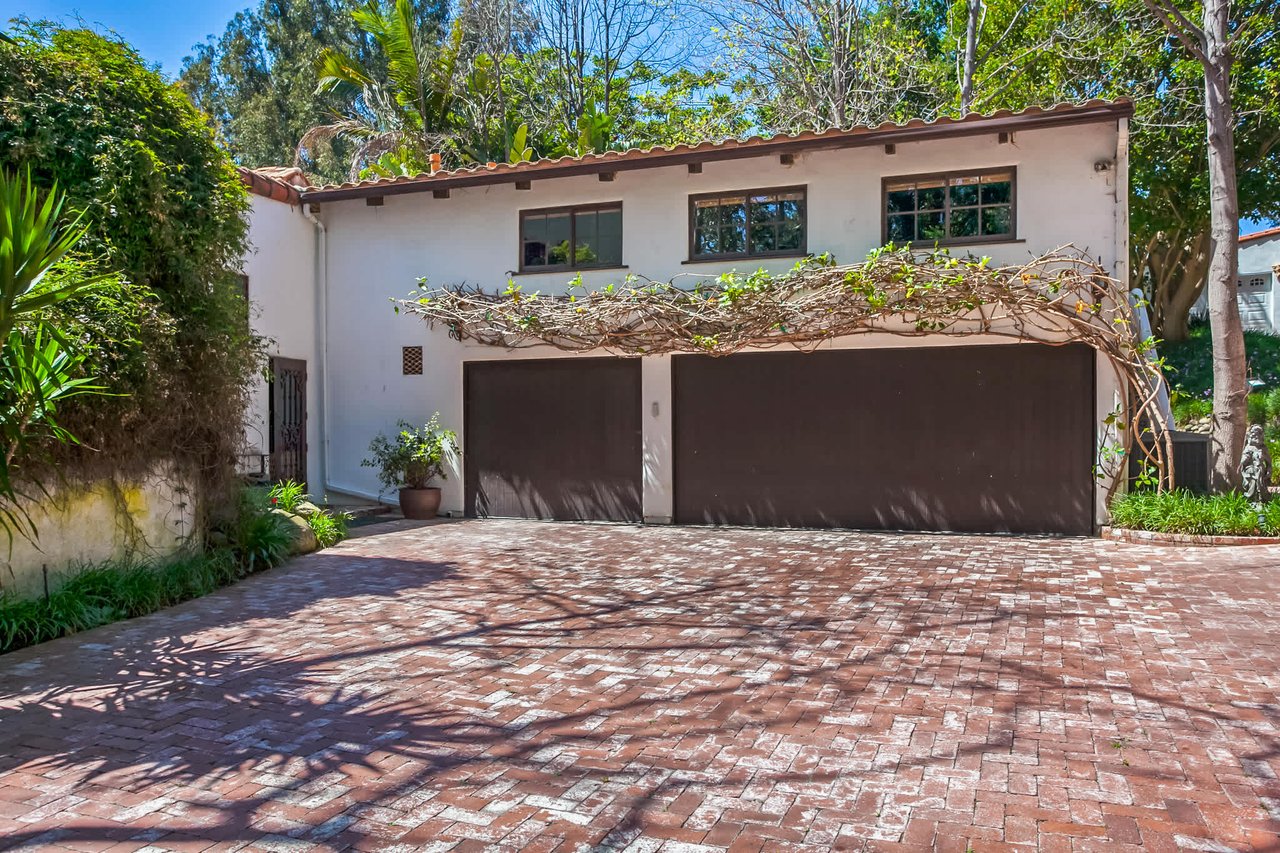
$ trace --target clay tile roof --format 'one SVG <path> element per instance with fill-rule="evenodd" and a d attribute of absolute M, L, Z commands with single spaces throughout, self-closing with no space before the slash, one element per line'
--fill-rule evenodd
<path fill-rule="evenodd" d="M 1239 238 L 1239 243 L 1244 243 L 1256 240 L 1269 238 L 1275 236 L 1280 236 L 1280 227 L 1275 227 L 1244 235 Z"/>
<path fill-rule="evenodd" d="M 248 188 L 253 193 L 266 198 L 294 205 L 301 204 L 301 191 L 313 186 L 299 167 L 264 167 L 254 170 L 239 166 L 238 170 L 241 180 Z"/>
<path fill-rule="evenodd" d="M 964 136 L 1116 120 L 1132 115 L 1133 107 L 1129 100 L 1093 100 L 1078 104 L 1065 103 L 1043 108 L 1035 107 L 1018 112 L 1005 110 L 989 114 L 971 114 L 963 118 L 913 119 L 904 123 L 775 135 L 628 150 L 528 162 L 477 165 L 425 174 L 344 183 L 303 190 L 305 200 L 318 202 L 531 180 L 763 156 L 788 152 L 899 143 L 955 136 Z"/>

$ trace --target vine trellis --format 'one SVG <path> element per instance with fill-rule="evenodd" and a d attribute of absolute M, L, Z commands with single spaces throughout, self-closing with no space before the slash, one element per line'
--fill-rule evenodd
<path fill-rule="evenodd" d="M 462 285 L 418 290 L 396 308 L 446 327 L 454 338 L 509 349 L 543 345 L 570 352 L 601 350 L 630 356 L 672 353 L 728 354 L 745 349 L 789 345 L 809 351 L 838 338 L 871 333 L 905 336 L 988 336 L 1055 345 L 1083 342 L 1105 357 L 1127 391 L 1120 406 L 1106 420 L 1115 442 L 1099 447 L 1097 475 L 1116 490 L 1131 443 L 1150 479 L 1169 489 L 1174 485 L 1172 438 L 1157 400 L 1162 380 L 1161 363 L 1153 357 L 1154 340 L 1138 338 L 1138 325 L 1126 288 L 1088 255 L 1068 245 L 1019 265 L 993 266 L 988 258 L 956 257 L 941 249 L 927 252 L 891 246 L 873 251 L 864 263 L 839 265 L 826 255 L 806 258 L 784 273 L 727 273 L 719 276 L 685 275 L 663 282 L 629 274 L 623 282 L 589 291 L 576 276 L 562 296 L 527 292 L 512 282 L 500 293 Z"/>

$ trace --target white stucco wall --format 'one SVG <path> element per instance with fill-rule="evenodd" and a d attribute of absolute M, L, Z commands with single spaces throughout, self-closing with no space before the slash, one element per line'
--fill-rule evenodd
<path fill-rule="evenodd" d="M 623 201 L 625 270 L 584 272 L 588 286 L 618 281 L 628 272 L 661 280 L 688 274 L 714 275 L 734 267 L 754 270 L 761 262 L 686 264 L 689 194 L 794 185 L 808 186 L 808 251 L 833 253 L 840 262 L 855 262 L 881 243 L 881 178 L 949 170 L 1017 166 L 1017 241 L 972 248 L 1007 264 L 1069 244 L 1093 255 L 1123 278 L 1127 228 L 1123 167 L 1095 170 L 1095 163 L 1116 161 L 1121 138 L 1116 122 L 1018 132 L 1010 143 L 999 143 L 996 135 L 900 144 L 891 156 L 882 147 L 810 152 L 784 167 L 776 156 L 705 164 L 698 175 L 680 167 L 619 172 L 612 183 L 589 176 L 536 181 L 524 192 L 509 184 L 453 191 L 449 199 L 434 199 L 429 192 L 387 197 L 379 207 L 358 199 L 324 204 L 319 214 L 328 227 L 329 351 L 329 483 L 334 489 L 360 494 L 377 493 L 373 471 L 359 466 L 370 439 L 402 418 L 420 422 L 437 410 L 445 423 L 463 433 L 462 364 L 467 360 L 513 357 L 509 352 L 452 341 L 443 330 L 430 331 L 421 320 L 393 314 L 391 300 L 405 296 L 423 275 L 435 286 L 468 283 L 491 289 L 503 287 L 517 264 L 519 210 L 577 203 Z M 657 520 L 670 515 L 670 372 L 663 358 L 650 358 L 642 366 L 645 426 L 645 515 Z M 865 336 L 835 346 L 955 345 L 956 341 Z M 526 291 L 563 292 L 569 273 L 516 276 Z M 422 344 L 426 365 L 423 376 L 402 376 L 401 347 Z M 443 511 L 461 512 L 464 503 L 460 469 L 445 485 Z M 1115 382 L 1100 369 L 1097 406 L 1100 420 L 1114 406 Z M 540 349 L 520 351 L 516 357 L 548 357 L 556 353 Z M 783 270 L 794 261 L 774 259 L 764 266 Z M 537 424 L 521 424 L 512 429 L 536 430 Z"/>
<path fill-rule="evenodd" d="M 305 217 L 301 208 L 252 194 L 250 228 L 251 249 L 243 261 L 242 271 L 248 276 L 251 324 L 255 332 L 269 340 L 269 354 L 306 361 L 308 369 L 307 395 L 308 429 L 307 477 L 309 489 L 318 497 L 323 491 L 322 481 L 319 400 L 322 379 L 318 332 L 318 310 L 316 264 L 317 237 L 314 226 Z M 263 379 L 256 384 L 245 428 L 245 443 L 250 452 L 268 453 L 269 444 L 269 402 L 267 381 Z"/>

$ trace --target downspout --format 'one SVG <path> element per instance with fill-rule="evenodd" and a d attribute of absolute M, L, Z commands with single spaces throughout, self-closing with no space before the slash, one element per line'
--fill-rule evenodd
<path fill-rule="evenodd" d="M 1115 275 L 1118 280 L 1127 284 L 1129 280 L 1129 244 L 1130 236 L 1129 213 L 1129 153 L 1130 143 L 1128 118 L 1123 117 L 1118 120 L 1118 132 L 1115 163 L 1115 240 L 1116 252 Z"/>
<path fill-rule="evenodd" d="M 302 209 L 304 217 L 315 227 L 316 247 L 314 259 L 314 277 L 317 293 L 317 310 L 316 327 L 320 353 L 320 369 L 321 375 L 318 410 L 319 424 L 317 432 L 320 440 L 320 478 L 323 492 L 327 495 L 331 488 L 329 481 L 329 436 L 327 427 L 329 392 L 327 308 L 328 298 L 327 253 L 327 231 L 325 225 L 312 212 L 311 205 L 303 203 Z"/>

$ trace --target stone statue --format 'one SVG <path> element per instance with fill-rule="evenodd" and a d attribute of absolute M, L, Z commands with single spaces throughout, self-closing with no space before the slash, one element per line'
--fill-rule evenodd
<path fill-rule="evenodd" d="M 1268 501 L 1272 469 L 1272 460 L 1264 440 L 1263 426 L 1255 425 L 1250 427 L 1240 463 L 1244 494 L 1252 503 L 1262 505 Z"/>

